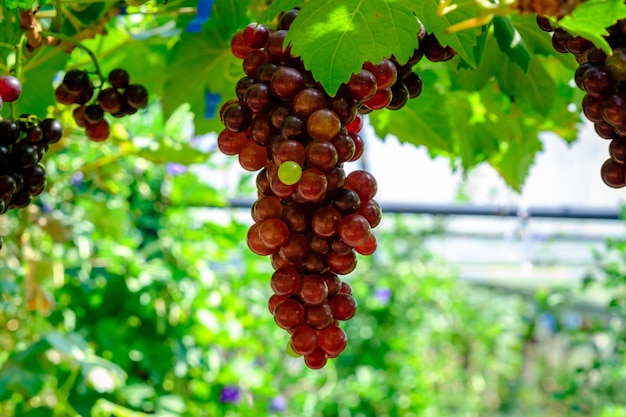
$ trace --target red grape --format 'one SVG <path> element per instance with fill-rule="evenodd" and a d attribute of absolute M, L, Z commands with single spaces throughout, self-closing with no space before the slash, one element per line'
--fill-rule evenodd
<path fill-rule="evenodd" d="M 304 317 L 304 310 L 301 304 L 295 300 L 289 298 L 277 304 L 274 310 L 274 319 L 278 326 L 284 329 L 291 329 L 296 327 L 303 323 Z"/>
<path fill-rule="evenodd" d="M 356 300 L 349 294 L 340 292 L 333 297 L 330 301 L 330 305 L 333 315 L 335 319 L 344 321 L 350 319 L 356 314 L 357 306 Z"/>
<path fill-rule="evenodd" d="M 4 103 L 10 103 L 16 101 L 20 96 L 22 92 L 22 85 L 19 79 L 14 76 L 10 75 L 0 76 L 0 97 Z"/>
<path fill-rule="evenodd" d="M 296 269 L 292 267 L 283 267 L 274 272 L 271 278 L 270 284 L 272 289 L 276 295 L 291 295 L 296 293 L 300 287 L 300 275 Z"/>
<path fill-rule="evenodd" d="M 319 346 L 329 357 L 336 357 L 344 350 L 347 344 L 347 337 L 344 331 L 338 325 L 330 325 L 319 332 L 318 340 Z"/>
<path fill-rule="evenodd" d="M 328 289 L 324 279 L 320 275 L 310 274 L 303 277 L 300 281 L 300 289 L 298 290 L 298 294 L 304 303 L 313 305 L 314 304 L 319 304 L 326 300 L 328 293 Z"/>
<path fill-rule="evenodd" d="M 293 332 L 291 336 L 291 344 L 293 351 L 300 355 L 308 355 L 314 352 L 317 348 L 318 342 L 318 338 L 316 330 L 311 327 L 307 325 L 303 325 L 296 328 Z"/>

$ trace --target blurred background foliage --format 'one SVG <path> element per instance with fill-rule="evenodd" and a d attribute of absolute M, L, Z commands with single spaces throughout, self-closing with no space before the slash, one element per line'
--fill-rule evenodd
<path fill-rule="evenodd" d="M 102 53 L 103 72 L 123 65 L 157 97 L 179 97 L 153 106 L 140 116 L 114 122 L 112 139 L 100 144 L 89 143 L 80 129 L 67 129 L 66 137 L 47 154 L 45 162 L 50 180 L 46 191 L 27 209 L 0 217 L 0 234 L 6 237 L 0 256 L 0 416 L 9 417 L 265 416 L 433 416 L 575 416 L 626 417 L 626 334 L 624 328 L 626 301 L 626 241 L 611 241 L 597 255 L 597 264 L 579 289 L 512 291 L 460 282 L 451 268 L 426 246 L 429 238 L 446 232 L 446 220 L 414 215 L 386 215 L 377 233 L 379 247 L 374 257 L 363 259 L 348 280 L 360 305 L 358 315 L 344 325 L 350 342 L 345 352 L 320 371 L 312 371 L 284 353 L 289 336 L 275 325 L 266 305 L 269 295 L 270 260 L 251 254 L 245 243 L 249 212 L 228 208 L 227 196 L 254 195 L 253 176 L 239 174 L 239 165 L 216 152 L 214 134 L 196 136 L 194 132 L 212 130 L 217 119 L 194 116 L 191 110 L 205 106 L 205 91 L 178 75 L 188 73 L 187 62 L 179 59 L 199 49 L 204 35 L 185 34 L 166 62 L 177 32 L 191 17 L 173 23 L 170 15 L 156 15 L 134 22 L 134 32 L 111 24 L 108 35 L 84 42 Z M 24 108 L 38 114 L 50 113 L 71 127 L 71 109 L 46 107 L 49 102 L 33 96 L 53 94 L 49 80 L 61 69 L 91 64 L 79 50 L 69 57 L 55 49 L 35 55 L 26 69 Z M 224 72 L 223 67 L 208 66 L 197 78 L 216 81 L 230 93 L 239 73 Z M 574 300 L 599 289 L 611 295 L 593 308 L 582 308 Z M 88 6 L 82 15 L 88 29 L 102 17 L 103 4 Z M 549 116 L 567 131 L 580 119 L 573 112 L 566 119 Z M 245 13 L 231 25 L 240 28 L 248 20 Z M 192 101 L 181 84 L 195 91 Z M 569 101 L 571 87 L 558 98 Z M 129 62 L 128 56 L 144 57 Z"/>
<path fill-rule="evenodd" d="M 348 279 L 359 302 L 359 313 L 344 326 L 350 340 L 346 351 L 320 371 L 312 371 L 284 352 L 289 336 L 275 325 L 266 307 L 271 269 L 268 259 L 251 254 L 244 243 L 250 213 L 227 207 L 227 196 L 254 194 L 252 175 L 230 175 L 240 170 L 236 162 L 216 153 L 214 135 L 194 136 L 189 110 L 183 106 L 166 122 L 155 105 L 142 117 L 119 121 L 110 140 L 94 147 L 77 131 L 69 131 L 63 146 L 45 161 L 53 182 L 28 210 L 0 217 L 0 234 L 7 235 L 0 256 L 0 416 L 239 416 L 262 415 L 307 416 L 626 416 L 624 333 L 626 242 L 608 242 L 580 291 L 554 289 L 531 292 L 505 290 L 461 282 L 443 260 L 426 248 L 429 237 L 445 233 L 445 220 L 426 216 L 388 214 L 378 231 L 379 249 L 373 257 L 360 259 L 358 268 Z M 572 300 L 592 287 L 608 288 L 612 297 L 594 309 L 581 310 Z"/>

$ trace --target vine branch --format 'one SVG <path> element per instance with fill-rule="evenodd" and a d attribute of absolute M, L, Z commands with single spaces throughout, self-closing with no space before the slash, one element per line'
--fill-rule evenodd
<path fill-rule="evenodd" d="M 103 83 L 105 79 L 102 72 L 98 62 L 97 58 L 93 52 L 79 41 L 69 36 L 60 33 L 48 31 L 42 31 L 40 35 L 54 37 L 62 41 L 65 41 L 71 43 L 88 54 L 93 63 L 95 67 L 97 76 L 100 78 L 101 83 Z"/>

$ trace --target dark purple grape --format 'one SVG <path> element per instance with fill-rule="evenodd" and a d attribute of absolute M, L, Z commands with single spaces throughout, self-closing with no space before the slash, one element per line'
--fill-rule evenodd
<path fill-rule="evenodd" d="M 81 95 L 81 93 L 88 89 L 90 82 L 89 76 L 87 72 L 82 70 L 75 69 L 68 71 L 65 75 L 62 83 L 64 86 L 66 91 L 75 97 Z"/>
<path fill-rule="evenodd" d="M 46 177 L 46 172 L 44 167 L 39 164 L 35 164 L 29 169 L 25 173 L 25 180 L 29 188 L 39 189 L 45 185 Z"/>
<path fill-rule="evenodd" d="M 96 104 L 93 104 L 85 107 L 84 118 L 87 124 L 96 124 L 103 120 L 104 116 L 104 112 L 100 106 Z"/>
<path fill-rule="evenodd" d="M 26 169 L 31 167 L 37 163 L 38 159 L 38 154 L 32 145 L 24 142 L 20 142 L 20 143 L 14 146 L 12 150 L 12 153 L 15 158 L 17 164 L 22 168 Z"/>
<path fill-rule="evenodd" d="M 423 82 L 421 78 L 420 78 L 418 74 L 413 72 L 405 77 L 402 81 L 406 87 L 408 91 L 410 100 L 416 98 L 420 95 L 423 90 Z"/>
<path fill-rule="evenodd" d="M 386 108 L 390 110 L 397 110 L 403 107 L 408 103 L 409 98 L 409 91 L 403 82 L 398 82 L 391 88 L 392 96 L 392 101 L 388 104 Z"/>
<path fill-rule="evenodd" d="M 20 133 L 20 128 L 18 124 L 12 120 L 8 119 L 0 120 L 0 144 L 10 145 L 14 143 L 18 140 Z"/>
<path fill-rule="evenodd" d="M 552 26 L 548 17 L 544 16 L 537 15 L 536 20 L 538 27 L 542 30 L 546 32 L 551 32 L 555 29 Z"/>
<path fill-rule="evenodd" d="M 607 159 L 604 163 L 601 168 L 601 177 L 604 183 L 608 186 L 612 188 L 623 188 L 626 184 L 626 165 L 618 163 L 612 159 Z"/>
<path fill-rule="evenodd" d="M 253 85 L 257 83 L 257 80 L 251 77 L 246 76 L 239 79 L 235 86 L 235 90 L 237 97 L 241 100 L 243 100 L 244 95 L 248 88 Z"/>
<path fill-rule="evenodd" d="M 119 112 L 122 108 L 124 98 L 117 88 L 106 88 L 101 90 L 97 98 L 98 105 L 103 109 L 101 110 L 111 113 L 115 113 Z"/>
<path fill-rule="evenodd" d="M 119 68 L 112 70 L 109 74 L 108 79 L 112 86 L 116 88 L 123 89 L 127 88 L 129 84 L 130 78 L 129 74 L 126 70 Z"/>
<path fill-rule="evenodd" d="M 42 129 L 38 126 L 31 126 L 27 128 L 26 133 L 26 140 L 31 143 L 34 144 L 42 141 L 43 139 L 43 133 Z"/>
<path fill-rule="evenodd" d="M 0 199 L 5 195 L 9 195 L 14 193 L 17 189 L 17 184 L 15 179 L 13 176 L 5 174 L 6 175 L 0 175 Z"/>
<path fill-rule="evenodd" d="M 436 38 L 433 34 L 427 34 L 420 45 L 420 49 L 422 49 L 427 59 L 433 62 L 440 62 L 449 60 L 453 58 L 455 54 L 454 50 L 448 46 L 444 47 Z"/>
<path fill-rule="evenodd" d="M 610 72 L 606 68 L 597 66 L 590 66 L 584 73 L 582 77 L 582 82 L 583 90 L 593 96 L 599 97 L 604 96 L 610 93 L 614 90 L 616 84 Z"/>
<path fill-rule="evenodd" d="M 288 30 L 292 26 L 291 25 L 298 15 L 298 9 L 293 9 L 289 11 L 285 13 L 284 13 L 280 19 L 279 24 L 280 29 L 284 30 Z"/>
<path fill-rule="evenodd" d="M 609 154 L 612 159 L 616 162 L 622 164 L 626 163 L 626 138 L 621 137 L 612 140 L 609 146 Z"/>
<path fill-rule="evenodd" d="M 58 120 L 51 118 L 47 118 L 40 122 L 38 126 L 42 129 L 43 135 L 43 141 L 47 144 L 51 144 L 56 143 L 62 138 L 63 132 L 63 128 L 61 124 Z"/>
<path fill-rule="evenodd" d="M 132 107 L 138 109 L 145 108 L 148 104 L 148 92 L 146 88 L 142 85 L 138 84 L 131 84 L 124 90 L 124 98 L 127 103 Z"/>

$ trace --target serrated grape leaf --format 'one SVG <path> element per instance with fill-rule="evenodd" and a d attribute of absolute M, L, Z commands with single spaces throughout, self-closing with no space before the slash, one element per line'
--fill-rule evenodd
<path fill-rule="evenodd" d="M 487 42 L 491 45 L 486 48 L 485 55 L 485 59 L 490 61 L 493 67 L 494 74 L 503 92 L 507 94 L 517 101 L 531 107 L 538 113 L 548 114 L 554 101 L 557 90 L 555 82 L 539 61 L 535 59 L 530 61 L 528 72 L 525 74 L 518 65 L 514 64 L 508 57 L 497 48 L 495 39 L 492 36 Z"/>
<path fill-rule="evenodd" d="M 477 92 L 468 94 L 459 92 L 455 94 L 449 93 L 447 105 L 454 109 L 454 117 L 450 118 L 454 129 L 450 131 L 449 137 L 454 143 L 454 156 L 460 158 L 462 167 L 466 170 L 486 160 L 498 151 L 502 132 L 491 119 L 486 116 L 487 111 L 481 101 L 481 95 Z"/>
<path fill-rule="evenodd" d="M 446 97 L 434 88 L 434 80 L 425 79 L 423 83 L 426 87 L 420 96 L 412 100 L 404 107 L 398 111 L 385 110 L 373 112 L 369 115 L 370 121 L 376 132 L 377 136 L 383 138 L 389 134 L 396 136 L 401 143 L 410 143 L 416 146 L 426 146 L 431 154 L 442 152 L 451 153 L 454 149 L 453 144 L 449 136 L 452 126 L 450 121 Z M 422 78 L 431 78 L 428 73 L 422 73 Z"/>
<path fill-rule="evenodd" d="M 365 61 L 378 62 L 384 58 L 393 55 L 401 62 L 407 61 L 417 46 L 418 21 L 403 0 L 319 0 L 304 5 L 292 25 L 287 35 L 286 42 L 292 42 L 292 54 L 301 57 L 307 69 L 311 70 L 315 79 L 320 82 L 329 95 L 334 96 L 341 84 L 348 81 L 353 73 L 358 72 Z"/>
<path fill-rule="evenodd" d="M 520 34 L 513 25 L 508 17 L 497 16 L 492 19 L 494 30 L 494 34 L 498 45 L 501 51 L 509 57 L 509 60 L 520 67 L 525 74 L 526 72 L 527 74 L 530 60 L 530 54 L 526 45 Z"/>
<path fill-rule="evenodd" d="M 489 160 L 490 164 L 511 187 L 516 191 L 520 191 L 528 175 L 530 168 L 534 163 L 536 154 L 543 149 L 542 144 L 538 137 L 538 133 L 535 127 L 526 125 L 523 118 L 511 118 L 507 121 L 516 127 L 508 130 L 503 143 L 502 151 Z"/>
<path fill-rule="evenodd" d="M 574 36 L 581 36 L 589 40 L 609 54 L 613 51 L 610 46 L 603 37 L 610 34 L 605 30 L 621 19 L 626 18 L 626 5 L 623 0 L 589 0 L 582 3 L 575 8 L 572 13 L 564 17 L 558 21 L 559 26 Z"/>
<path fill-rule="evenodd" d="M 166 119 L 183 103 L 189 103 L 192 111 L 195 115 L 194 122 L 197 134 L 221 130 L 221 125 L 218 117 L 205 117 L 206 104 L 205 95 L 207 90 L 214 94 L 220 94 L 222 103 L 236 97 L 234 87 L 237 81 L 244 75 L 241 66 L 241 61 L 233 56 L 228 45 L 217 30 L 213 30 L 200 33 L 184 33 L 171 52 L 162 99 L 163 112 Z"/>
<path fill-rule="evenodd" d="M 480 27 L 476 27 L 452 33 L 445 31 L 451 26 L 474 17 L 474 9 L 470 7 L 460 7 L 453 11 L 442 16 L 438 14 L 439 0 L 423 0 L 415 3 L 413 9 L 426 28 L 429 33 L 433 33 L 442 45 L 452 47 L 463 60 L 472 68 L 476 67 L 477 63 L 475 46 L 477 45 L 477 37 L 481 34 L 482 30 Z"/>

